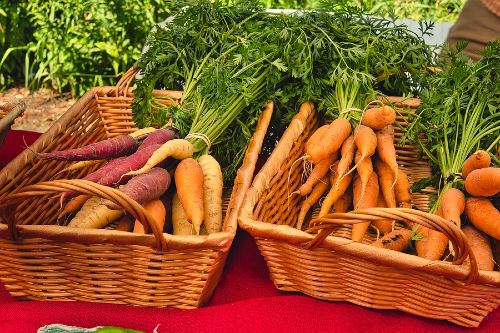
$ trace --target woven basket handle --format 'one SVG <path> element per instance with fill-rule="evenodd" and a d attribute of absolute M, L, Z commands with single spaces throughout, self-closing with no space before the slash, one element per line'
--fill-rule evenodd
<path fill-rule="evenodd" d="M 0 132 L 2 132 L 9 128 L 16 118 L 20 116 L 24 112 L 26 105 L 24 101 L 19 99 L 15 99 L 3 105 L 0 105 Z M 2 116 L 5 112 L 5 114 L 2 118 Z"/>
<path fill-rule="evenodd" d="M 412 209 L 404 208 L 370 208 L 344 213 L 334 213 L 326 215 L 324 217 L 315 219 L 310 222 L 311 227 L 308 231 L 320 231 L 311 242 L 307 244 L 307 248 L 314 248 L 319 246 L 335 227 L 342 224 L 351 224 L 364 223 L 381 219 L 386 219 L 403 221 L 416 223 L 425 227 L 441 232 L 446 235 L 453 245 L 455 251 L 453 263 L 460 266 L 469 255 L 470 261 L 470 272 L 466 283 L 472 283 L 478 276 L 478 269 L 477 262 L 474 255 L 471 250 L 465 235 L 459 227 L 452 223 L 437 215 L 432 214 Z"/>
<path fill-rule="evenodd" d="M 159 229 L 158 225 L 154 222 L 154 218 L 138 203 L 119 190 L 84 180 L 74 179 L 72 180 L 58 180 L 42 182 L 24 187 L 14 193 L 7 196 L 0 205 L 0 217 L 7 222 L 10 235 L 12 239 L 19 239 L 19 231 L 17 227 L 17 222 L 15 218 L 16 207 L 28 198 L 43 195 L 64 192 L 77 192 L 94 196 L 110 200 L 122 207 L 136 219 L 140 221 L 145 227 L 149 227 L 152 231 L 156 241 L 158 251 L 166 251 L 167 247 L 166 241 L 163 235 L 163 231 Z"/>
<path fill-rule="evenodd" d="M 122 95 L 126 95 L 133 80 L 136 75 L 139 71 L 139 67 L 135 63 L 132 67 L 125 72 L 118 82 L 116 86 L 116 96 Z"/>

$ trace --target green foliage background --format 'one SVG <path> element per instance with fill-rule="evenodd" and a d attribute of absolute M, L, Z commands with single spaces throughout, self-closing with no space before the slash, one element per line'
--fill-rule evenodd
<path fill-rule="evenodd" d="M 185 1 L 137 0 L 0 0 L 0 91 L 8 87 L 23 84 L 32 90 L 43 86 L 60 91 L 69 91 L 75 96 L 80 96 L 91 87 L 97 85 L 113 85 L 124 71 L 130 67 L 138 58 L 147 36 L 154 24 L 163 20 L 182 6 Z M 344 2 L 367 7 L 374 14 L 391 11 L 398 17 L 417 20 L 424 19 L 436 21 L 454 21 L 466 0 L 342 0 Z M 270 8 L 315 8 L 321 6 L 322 0 L 261 0 L 263 6 Z"/>
<path fill-rule="evenodd" d="M 76 96 L 82 95 L 87 89 L 95 85 L 114 84 L 123 71 L 130 67 L 139 56 L 146 38 L 153 25 L 169 16 L 174 6 L 173 2 L 153 0 L 34 0 L 24 1 L 0 0 L 0 89 L 23 82 L 30 88 L 45 86 L 61 91 L 69 91 Z"/>

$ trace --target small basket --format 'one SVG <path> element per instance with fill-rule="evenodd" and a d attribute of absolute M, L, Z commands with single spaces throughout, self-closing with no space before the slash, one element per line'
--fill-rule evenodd
<path fill-rule="evenodd" d="M 293 119 L 266 163 L 256 176 L 248 192 L 239 217 L 239 225 L 255 238 L 258 248 L 265 259 L 275 286 L 280 290 L 300 292 L 319 299 L 334 301 L 346 301 L 370 308 L 385 309 L 397 309 L 420 316 L 449 321 L 462 326 L 477 327 L 485 316 L 497 307 L 500 302 L 500 272 L 478 271 L 472 256 L 471 264 L 458 265 L 468 254 L 468 244 L 462 232 L 442 218 L 424 212 L 429 210 L 429 194 L 436 191 L 428 186 L 422 192 L 412 194 L 412 203 L 416 209 L 390 208 L 373 208 L 342 214 L 332 214 L 328 222 L 342 224 L 338 227 L 326 230 L 328 235 L 334 229 L 333 235 L 323 238 L 321 233 L 313 235 L 292 227 L 295 223 L 303 198 L 288 195 L 300 186 L 302 171 L 301 163 L 293 163 L 304 154 L 305 141 L 320 124 L 315 111 L 301 110 Z M 454 240 L 457 257 L 454 263 L 442 261 L 433 261 L 408 254 L 378 248 L 368 245 L 376 239 L 376 233 L 369 229 L 362 243 L 351 241 L 351 225 L 360 219 L 367 220 L 378 219 L 382 216 L 402 221 L 412 221 L 446 233 L 449 238 Z M 407 145 L 396 147 L 399 164 L 413 182 L 431 175 L 431 169 L 427 160 L 420 155 L 417 148 Z M 390 96 L 388 101 L 403 109 L 397 120 L 400 125 L 406 126 L 406 114 L 418 106 L 419 101 L 415 99 L 404 100 Z M 401 131 L 395 127 L 396 139 L 401 137 Z M 318 213 L 316 208 L 312 218 Z"/>
<path fill-rule="evenodd" d="M 131 111 L 133 92 L 128 86 L 136 71 L 130 70 L 116 87 L 95 87 L 85 94 L 30 147 L 4 168 L 0 174 L 0 204 L 6 224 L 0 224 L 0 278 L 8 291 L 17 299 L 46 300 L 73 300 L 125 304 L 152 307 L 169 307 L 185 309 L 200 307 L 209 299 L 220 278 L 227 255 L 237 229 L 237 214 L 253 176 L 256 163 L 270 120 L 272 111 L 267 108 L 262 114 L 246 152 L 242 166 L 238 170 L 232 191 L 226 189 L 230 196 L 224 197 L 224 224 L 221 232 L 208 235 L 194 236 L 171 235 L 152 228 L 154 234 L 141 235 L 123 231 L 100 229 L 83 229 L 69 228 L 56 224 L 60 206 L 54 194 L 70 190 L 111 199 L 136 218 L 149 225 L 150 218 L 141 206 L 117 190 L 79 179 L 99 167 L 93 166 L 68 174 L 57 174 L 72 162 L 38 160 L 36 153 L 73 148 L 136 130 Z M 156 90 L 153 94 L 165 105 L 177 102 L 182 93 L 176 91 Z"/>
<path fill-rule="evenodd" d="M 1 148 L 6 135 L 11 126 L 14 122 L 16 118 L 21 117 L 26 107 L 24 101 L 20 100 L 14 100 L 10 102 L 2 105 L 0 105 L 0 148 Z"/>

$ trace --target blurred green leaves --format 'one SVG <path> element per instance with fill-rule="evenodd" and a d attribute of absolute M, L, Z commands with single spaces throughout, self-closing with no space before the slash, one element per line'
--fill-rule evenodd
<path fill-rule="evenodd" d="M 61 91 L 69 91 L 76 96 L 82 95 L 89 88 L 96 85 L 114 85 L 121 73 L 130 67 L 138 58 L 147 36 L 155 23 L 160 22 L 191 0 L 174 1 L 154 0 L 0 0 L 0 91 L 9 86 L 24 84 L 28 88 L 34 89 L 44 86 Z M 396 17 L 418 20 L 455 21 L 466 0 L 272 0 L 260 0 L 265 8 L 317 8 L 329 3 L 345 3 L 365 7 L 374 14 L 392 11 Z"/>
<path fill-rule="evenodd" d="M 130 67 L 139 56 L 146 37 L 155 23 L 169 16 L 174 3 L 155 0 L 85 0 L 42 0 L 18 1 L 0 0 L 0 88 L 17 83 L 24 82 L 26 87 L 32 89 L 45 86 L 61 91 L 70 91 L 75 96 L 81 95 L 92 86 L 115 84 L 121 73 Z"/>

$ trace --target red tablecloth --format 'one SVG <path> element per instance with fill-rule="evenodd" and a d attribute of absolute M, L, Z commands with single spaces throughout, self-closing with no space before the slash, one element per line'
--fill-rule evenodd
<path fill-rule="evenodd" d="M 92 327 L 100 325 L 112 325 L 126 327 L 151 332 L 159 325 L 158 332 L 273 332 L 332 332 L 455 332 L 468 330 L 446 322 L 422 318 L 397 311 L 367 309 L 362 307 L 342 302 L 328 302 L 301 295 L 281 292 L 276 289 L 269 278 L 265 263 L 258 251 L 252 238 L 246 232 L 239 230 L 233 245 L 221 281 L 208 305 L 204 308 L 193 310 L 158 309 L 95 303 L 73 302 L 63 302 L 13 301 L 0 283 L 0 332 L 36 332 L 37 328 L 48 324 L 59 323 L 84 327 Z M 0 167 L 22 150 L 25 146 L 24 141 L 30 145 L 39 135 L 31 132 L 11 131 L 7 137 L 0 155 Z M 499 332 L 500 311 L 496 310 L 484 320 L 477 332 Z"/>

